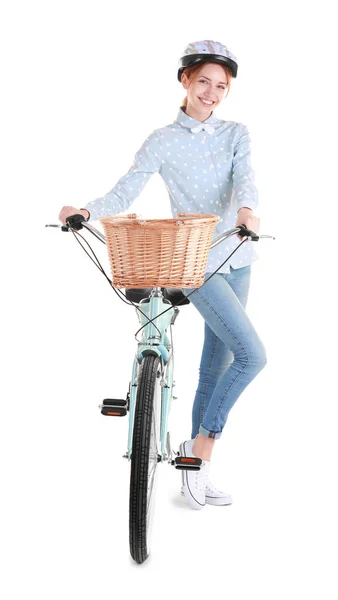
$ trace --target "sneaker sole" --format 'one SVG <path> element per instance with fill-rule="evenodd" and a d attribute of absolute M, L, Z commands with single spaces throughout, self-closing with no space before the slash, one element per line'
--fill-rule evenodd
<path fill-rule="evenodd" d="M 230 497 L 222 497 L 218 498 L 212 497 L 207 497 L 206 495 L 206 503 L 213 505 L 217 505 L 219 506 L 224 505 L 228 505 L 232 504 L 232 498 Z"/>
<path fill-rule="evenodd" d="M 182 477 L 183 491 L 181 492 L 185 497 L 192 508 L 198 510 L 202 509 L 205 505 L 205 503 L 201 504 L 199 501 L 194 498 L 190 491 L 186 470 L 182 469 Z M 179 447 L 180 455 L 182 456 L 186 456 L 184 445 L 184 443 L 181 443 Z"/>

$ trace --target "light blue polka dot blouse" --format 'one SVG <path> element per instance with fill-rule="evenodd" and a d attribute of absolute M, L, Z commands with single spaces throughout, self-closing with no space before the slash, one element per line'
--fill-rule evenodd
<path fill-rule="evenodd" d="M 212 112 L 209 118 L 202 122 L 192 118 L 185 113 L 185 107 L 181 107 L 174 123 L 155 130 L 150 134 L 136 154 L 133 164 L 127 174 L 121 177 L 113 189 L 104 196 L 88 203 L 85 207 L 91 213 L 90 221 L 106 216 L 113 215 L 126 211 L 154 173 L 159 173 L 164 181 L 169 195 L 172 214 L 175 218 L 179 212 L 209 213 L 220 216 L 220 220 L 215 229 L 214 238 L 223 232 L 234 227 L 236 222 L 238 208 L 247 207 L 255 210 L 258 204 L 258 194 L 251 162 L 250 150 L 251 142 L 248 129 L 244 124 L 220 119 Z M 254 242 L 248 241 L 221 267 L 220 272 L 230 273 L 230 265 L 235 269 L 249 265 L 259 257 Z M 241 242 L 236 236 L 232 236 L 209 251 L 206 273 L 214 271 Z"/>

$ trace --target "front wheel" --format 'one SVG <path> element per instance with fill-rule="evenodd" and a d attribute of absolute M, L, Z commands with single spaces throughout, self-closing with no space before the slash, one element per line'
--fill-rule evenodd
<path fill-rule="evenodd" d="M 129 532 L 130 552 L 133 559 L 138 563 L 144 562 L 150 553 L 150 543 L 154 506 L 155 489 L 154 485 L 158 456 L 157 440 L 159 439 L 159 418 L 161 402 L 160 369 L 160 357 L 153 355 L 146 355 L 141 362 L 134 417 L 132 451 L 131 457 L 129 517 Z"/>

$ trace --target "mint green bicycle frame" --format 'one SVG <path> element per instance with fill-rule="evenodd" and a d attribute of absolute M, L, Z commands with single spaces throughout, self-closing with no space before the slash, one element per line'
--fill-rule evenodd
<path fill-rule="evenodd" d="M 165 301 L 160 287 L 154 287 L 150 293 L 150 297 L 142 299 L 138 305 L 144 316 L 140 311 L 136 310 L 140 322 L 143 327 L 141 340 L 138 344 L 137 352 L 134 358 L 129 393 L 130 397 L 129 414 L 128 443 L 127 452 L 124 457 L 131 459 L 135 406 L 136 402 L 138 378 L 143 357 L 147 352 L 159 356 L 161 367 L 161 404 L 160 449 L 159 461 L 171 460 L 171 456 L 166 455 L 168 431 L 168 421 L 173 395 L 173 388 L 175 384 L 173 380 L 173 349 L 167 334 L 168 327 L 178 314 L 178 308 L 174 306 L 162 315 L 159 314 L 169 308 L 167 301 Z M 210 249 L 233 235 L 235 235 L 241 231 L 241 227 L 236 227 L 219 235 L 210 245 Z M 102 233 L 87 222 L 82 222 L 83 227 L 89 230 L 99 239 L 105 243 L 105 237 Z M 149 323 L 147 319 L 154 319 L 153 323 Z M 171 453 L 170 442 L 168 452 Z"/>
<path fill-rule="evenodd" d="M 153 323 L 148 323 L 142 330 L 142 341 L 138 344 L 138 348 L 133 363 L 130 392 L 129 424 L 127 457 L 130 461 L 131 456 L 133 429 L 135 404 L 136 402 L 138 376 L 142 360 L 145 354 L 153 353 L 160 357 L 161 369 L 161 408 L 160 447 L 161 461 L 166 460 L 166 447 L 167 441 L 168 419 L 172 401 L 174 384 L 173 379 L 173 350 L 167 334 L 167 330 L 176 312 L 178 313 L 178 309 L 174 306 L 162 315 L 155 317 L 170 307 L 167 303 L 163 302 L 164 298 L 160 288 L 154 287 L 150 294 L 150 300 L 144 299 L 140 301 L 139 307 L 144 315 L 137 311 L 138 317 L 141 325 L 145 325 L 149 319 L 154 319 Z"/>

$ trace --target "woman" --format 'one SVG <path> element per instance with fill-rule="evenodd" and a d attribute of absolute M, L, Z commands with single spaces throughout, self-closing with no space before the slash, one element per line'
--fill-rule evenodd
<path fill-rule="evenodd" d="M 125 212 L 153 174 L 158 172 L 165 181 L 169 194 L 173 217 L 179 212 L 210 213 L 221 216 L 216 227 L 214 237 L 227 230 L 242 224 L 254 231 L 259 231 L 259 219 L 253 214 L 258 202 L 250 155 L 250 137 L 247 127 L 241 123 L 219 119 L 213 111 L 222 101 L 233 77 L 237 76 L 237 59 L 223 44 L 208 39 L 188 45 L 179 63 L 178 78 L 186 91 L 186 96 L 173 124 L 153 131 L 136 154 L 133 166 L 104 197 L 90 202 L 82 209 L 66 206 L 61 210 L 59 218 L 64 225 L 67 217 L 76 213 L 83 214 L 87 220 Z M 208 476 L 212 451 L 216 439 L 220 438 L 230 410 L 242 392 L 266 364 L 265 349 L 245 311 L 249 288 L 251 264 L 257 258 L 252 242 L 247 241 L 202 288 L 198 288 L 190 299 L 205 320 L 205 336 L 200 365 L 199 380 L 192 411 L 192 438 L 180 443 L 180 455 L 201 457 L 202 463 L 200 471 L 182 471 L 182 492 L 193 509 L 202 509 L 206 503 L 216 505 L 231 504 L 232 498 L 212 485 Z M 239 243 L 235 236 L 210 250 L 205 279 L 217 268 Z M 182 288 L 185 295 L 191 292 L 192 288 Z"/>

